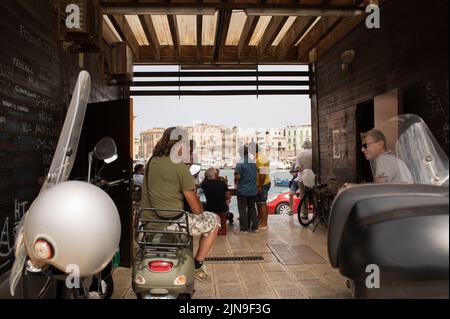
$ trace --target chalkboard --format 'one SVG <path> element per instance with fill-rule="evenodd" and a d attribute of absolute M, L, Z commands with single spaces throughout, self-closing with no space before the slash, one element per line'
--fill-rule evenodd
<path fill-rule="evenodd" d="M 448 88 L 448 78 L 442 79 L 430 79 L 429 81 L 411 86 L 405 89 L 403 95 L 403 109 L 404 113 L 411 113 L 419 115 L 427 124 L 437 141 L 446 153 L 448 156 L 449 152 L 449 111 Z"/>
<path fill-rule="evenodd" d="M 15 238 L 14 228 L 40 190 L 39 178 L 47 174 L 57 144 L 62 124 L 65 99 L 62 69 L 62 53 L 58 47 L 56 28 L 49 28 L 49 25 L 57 25 L 57 17 L 53 6 L 47 1 L 9 1 L 0 1 L 0 8 L 2 15 L 0 22 L 0 171 L 0 275 L 9 270 L 13 261 L 13 246 Z M 48 20 L 49 16 L 54 21 Z"/>
<path fill-rule="evenodd" d="M 39 178 L 46 175 L 50 166 L 63 122 L 69 96 L 73 90 L 80 71 L 78 54 L 62 49 L 57 34 L 59 20 L 54 4 L 59 1 L 47 0 L 16 0 L 12 1 L 0 1 L 0 189 L 0 277 L 10 269 L 13 261 L 12 245 L 15 239 L 14 228 L 40 190 Z M 90 101 L 96 102 L 120 99 L 128 91 L 121 86 L 109 86 L 103 83 L 99 69 L 99 54 L 86 54 L 84 58 L 84 69 L 91 73 L 92 85 Z M 108 47 L 104 41 L 103 46 L 106 51 Z"/>

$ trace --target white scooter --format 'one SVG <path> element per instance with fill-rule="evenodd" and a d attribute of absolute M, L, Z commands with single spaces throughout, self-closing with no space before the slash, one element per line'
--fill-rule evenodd
<path fill-rule="evenodd" d="M 41 298 L 51 283 L 55 280 L 62 284 L 62 289 L 58 289 L 58 297 L 69 298 L 88 298 L 92 279 L 108 265 L 116 252 L 120 241 L 121 227 L 118 211 L 112 199 L 100 188 L 87 182 L 79 181 L 68 181 L 76 155 L 90 91 L 90 75 L 83 70 L 79 76 L 47 178 L 39 194 L 19 224 L 15 245 L 15 261 L 10 274 L 10 292 L 14 297 L 19 282 L 27 280 L 28 275 L 43 273 L 49 278 L 38 295 L 24 297 Z M 107 160 L 117 154 L 111 154 L 100 159 Z"/>

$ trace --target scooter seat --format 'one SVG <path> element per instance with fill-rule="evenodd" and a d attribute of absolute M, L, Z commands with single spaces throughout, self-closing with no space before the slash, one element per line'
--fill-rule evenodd
<path fill-rule="evenodd" d="M 448 187 L 441 187 L 424 185 L 372 184 L 352 187 L 338 195 L 331 209 L 328 239 L 328 251 L 330 261 L 333 267 L 338 268 L 343 275 L 351 280 L 354 286 L 354 295 L 361 297 L 397 297 L 401 298 L 432 297 L 448 297 L 449 263 L 449 209 Z M 378 266 L 382 289 L 368 289 L 366 282 L 368 275 L 367 266 Z"/>
<path fill-rule="evenodd" d="M 449 188 L 445 187 L 425 185 L 385 184 L 368 184 L 364 185 L 357 185 L 348 189 L 337 195 L 333 203 L 330 213 L 328 237 L 328 254 L 331 265 L 336 268 L 339 267 L 339 251 L 341 247 L 342 238 L 344 234 L 345 227 L 350 218 L 355 211 L 355 206 L 361 201 L 366 200 L 375 199 L 380 211 L 385 211 L 388 207 L 380 206 L 389 199 L 394 201 L 402 199 L 425 198 L 435 198 L 441 205 L 443 200 L 448 204 Z M 365 220 L 370 220 L 380 213 L 375 209 L 365 211 L 360 209 L 358 211 L 360 221 Z M 404 205 L 408 206 L 408 203 L 404 201 L 398 201 L 399 205 Z M 383 216 L 388 219 L 388 214 Z M 438 198 L 443 196 L 442 200 Z"/>

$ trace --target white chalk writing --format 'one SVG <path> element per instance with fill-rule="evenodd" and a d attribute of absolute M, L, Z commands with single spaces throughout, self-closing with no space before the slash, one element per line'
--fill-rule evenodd
<path fill-rule="evenodd" d="M 39 121 L 46 122 L 54 122 L 54 115 L 52 114 L 47 113 L 42 111 L 41 113 L 40 111 L 38 115 Z"/>
<path fill-rule="evenodd" d="M 14 95 L 17 96 L 21 96 L 19 95 L 30 98 L 35 99 L 38 97 L 37 94 L 36 94 L 25 88 L 19 86 L 15 86 L 14 89 Z"/>
<path fill-rule="evenodd" d="M 56 50 L 53 48 L 47 43 L 41 39 L 33 35 L 22 25 L 20 25 L 20 33 L 22 37 L 39 49 L 43 50 L 45 52 L 51 56 L 55 58 L 58 58 L 58 54 Z"/>
<path fill-rule="evenodd" d="M 426 88 L 427 92 L 427 96 L 426 98 L 427 102 L 431 107 L 431 118 L 435 118 L 446 114 L 444 105 L 448 106 L 448 97 L 446 98 L 442 96 L 436 91 L 434 83 L 430 81 L 429 83 L 428 81 Z"/>
<path fill-rule="evenodd" d="M 38 124 L 36 124 L 35 130 L 35 134 L 40 135 L 50 136 L 52 133 L 51 129 L 49 127 Z"/>
<path fill-rule="evenodd" d="M 50 166 L 52 162 L 53 156 L 54 155 L 48 154 L 43 154 L 42 161 L 43 165 L 46 166 Z"/>
<path fill-rule="evenodd" d="M 446 143 L 448 144 L 449 142 L 449 117 L 448 114 L 445 122 L 442 128 L 442 135 L 445 142 Z"/>
<path fill-rule="evenodd" d="M 10 237 L 9 226 L 9 217 L 6 217 L 6 219 L 3 225 L 2 231 L 0 237 L 0 257 L 9 257 L 13 250 L 13 245 Z"/>
<path fill-rule="evenodd" d="M 56 110 L 57 110 L 57 102 L 49 98 L 39 96 L 37 99 L 36 104 L 36 106 L 42 107 L 47 109 Z"/>
<path fill-rule="evenodd" d="M 34 73 L 34 71 L 32 67 L 28 65 L 24 62 L 16 58 L 13 58 L 13 65 L 19 69 L 29 74 L 33 75 Z"/>
<path fill-rule="evenodd" d="M 31 132 L 33 131 L 33 127 L 32 124 L 28 123 L 22 123 L 22 132 L 26 134 Z"/>
<path fill-rule="evenodd" d="M 20 222 L 20 221 L 25 214 L 26 212 L 26 206 L 28 203 L 28 201 L 23 201 L 21 202 L 16 199 L 15 200 L 15 212 L 14 231 L 14 237 L 16 237 L 17 233 L 17 226 Z"/>
<path fill-rule="evenodd" d="M 14 214 L 13 231 L 11 237 L 10 226 L 10 218 L 9 216 L 5 218 L 0 236 L 0 257 L 5 258 L 10 257 L 13 252 L 14 248 L 14 242 L 17 236 L 17 232 L 20 221 L 25 214 L 26 210 L 27 201 L 20 201 L 15 198 L 14 210 Z M 0 265 L 0 269 L 7 266 L 11 262 L 8 260 Z"/>
<path fill-rule="evenodd" d="M 2 100 L 2 105 L 7 108 L 11 109 L 15 111 L 19 111 L 21 112 L 28 113 L 30 112 L 29 108 L 28 108 L 24 106 L 18 105 L 14 103 L 4 100 Z"/>
<path fill-rule="evenodd" d="M 36 143 L 36 146 L 37 150 L 46 152 L 50 152 L 54 150 L 55 148 L 55 143 L 54 141 L 50 141 L 38 139 Z"/>

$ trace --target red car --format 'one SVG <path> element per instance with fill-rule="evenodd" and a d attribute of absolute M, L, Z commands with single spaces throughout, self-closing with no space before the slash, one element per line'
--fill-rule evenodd
<path fill-rule="evenodd" d="M 269 195 L 268 202 L 267 200 L 268 213 L 271 214 L 278 214 L 285 215 L 289 214 L 289 191 L 276 195 Z M 300 202 L 300 198 L 294 195 L 293 212 L 295 215 L 297 212 L 298 206 Z"/>

